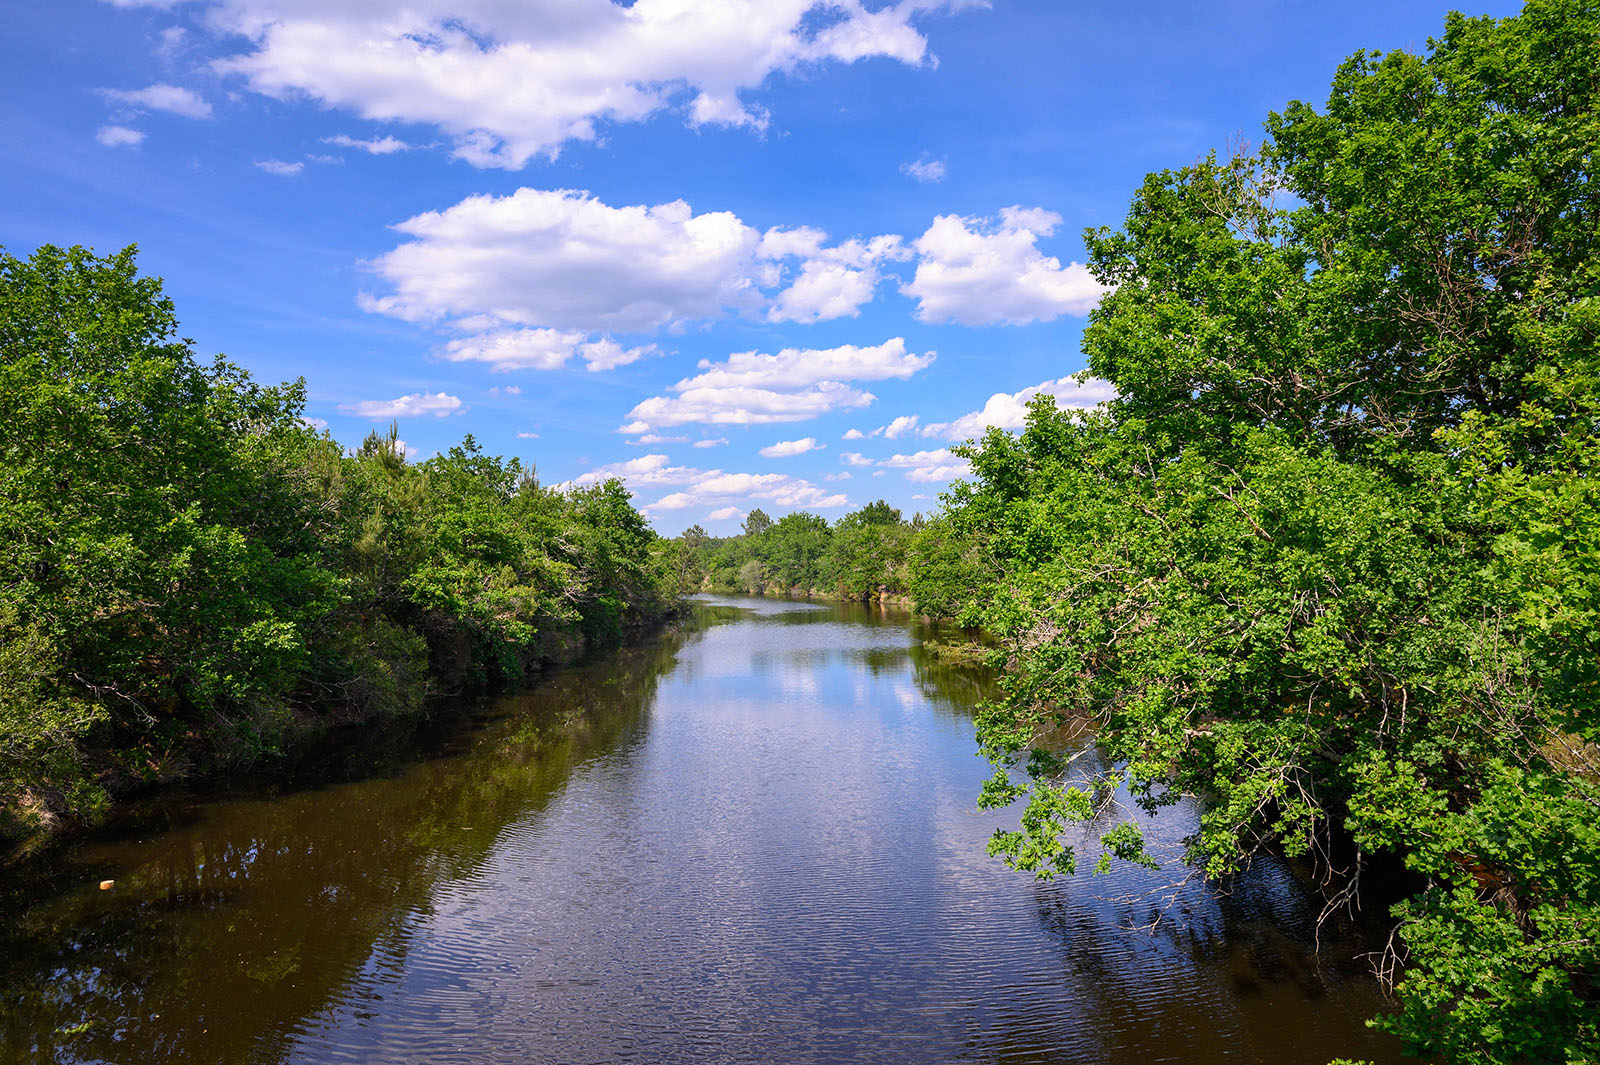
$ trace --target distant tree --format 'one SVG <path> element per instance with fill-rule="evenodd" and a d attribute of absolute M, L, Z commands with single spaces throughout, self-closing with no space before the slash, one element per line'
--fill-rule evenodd
<path fill-rule="evenodd" d="M 692 525 L 673 540 L 662 540 L 658 545 L 669 585 L 679 595 L 688 595 L 702 590 L 707 575 L 706 564 L 706 548 L 711 539 L 700 525 Z"/>
<path fill-rule="evenodd" d="M 817 515 L 794 511 L 778 521 L 766 532 L 764 557 L 768 567 L 768 579 L 788 589 L 797 588 L 807 591 L 817 588 L 823 581 L 822 562 L 830 540 L 830 530 L 826 520 Z"/>
<path fill-rule="evenodd" d="M 868 504 L 841 519 L 841 525 L 897 525 L 902 523 L 902 513 L 882 499 Z"/>
<path fill-rule="evenodd" d="M 754 508 L 746 517 L 743 523 L 743 534 L 748 537 L 759 537 L 769 529 L 773 523 L 771 518 L 760 508 Z"/>
<path fill-rule="evenodd" d="M 841 518 L 836 525 L 826 564 L 838 594 L 845 599 L 867 600 L 886 594 L 901 594 L 904 590 L 904 566 L 910 531 L 902 520 L 900 511 L 879 499 Z"/>
<path fill-rule="evenodd" d="M 740 589 L 746 591 L 756 593 L 762 592 L 766 587 L 765 568 L 759 560 L 750 559 L 741 566 L 738 572 L 737 578 Z"/>
<path fill-rule="evenodd" d="M 375 461 L 391 471 L 401 469 L 406 463 L 405 450 L 399 439 L 398 422 L 392 421 L 388 430 L 381 434 L 376 430 L 369 432 L 357 452 L 358 457 Z"/>

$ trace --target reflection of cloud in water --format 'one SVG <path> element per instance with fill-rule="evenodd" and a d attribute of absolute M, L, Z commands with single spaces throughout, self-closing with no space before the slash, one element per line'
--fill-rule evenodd
<path fill-rule="evenodd" d="M 732 608 L 746 615 L 765 617 L 806 614 L 827 615 L 832 613 L 832 604 L 827 604 L 777 598 L 753 596 L 732 596 L 703 593 L 688 597 L 691 601 L 709 606 Z"/>

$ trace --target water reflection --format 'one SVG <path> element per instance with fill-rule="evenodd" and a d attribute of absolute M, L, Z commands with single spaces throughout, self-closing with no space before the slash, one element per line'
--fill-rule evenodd
<path fill-rule="evenodd" d="M 494 717 L 458 734 L 440 757 L 385 776 L 278 797 L 217 803 L 166 811 L 167 819 L 185 823 L 150 836 L 86 844 L 63 856 L 51 879 L 78 885 L 21 911 L 0 934 L 0 1060 L 274 1062 L 284 1060 L 302 1024 L 339 1002 L 374 1001 L 384 980 L 404 971 L 417 925 L 438 912 L 441 893 L 475 881 L 508 827 L 539 812 L 578 766 L 595 755 L 643 739 L 650 696 L 660 675 L 671 667 L 680 640 L 668 639 L 556 677 L 533 692 L 501 703 Z M 116 879 L 114 892 L 95 890 L 101 877 Z"/>
<path fill-rule="evenodd" d="M 1153 879 L 1137 869 L 1040 885 L 989 860 L 983 842 L 1001 819 L 972 807 L 986 765 L 974 756 L 970 711 L 992 680 L 928 646 L 950 636 L 881 611 L 764 600 L 704 602 L 699 628 L 558 676 L 456 733 L 435 756 L 391 772 L 286 795 L 191 804 L 169 828 L 77 847 L 52 868 L 73 890 L 47 889 L 7 925 L 0 1060 L 143 1062 L 1050 1061 L 1323 1062 L 1339 1054 L 1391 1061 L 1394 1050 L 1358 1024 L 1374 1007 L 1369 988 L 1337 957 L 1309 961 L 1307 907 L 1286 869 L 1267 865 L 1227 899 L 1188 889 L 1154 933 L 1129 930 L 1148 921 Z M 1181 837 L 1191 810 L 1167 811 L 1151 831 Z M 118 878 L 114 893 L 91 890 L 101 875 Z"/>

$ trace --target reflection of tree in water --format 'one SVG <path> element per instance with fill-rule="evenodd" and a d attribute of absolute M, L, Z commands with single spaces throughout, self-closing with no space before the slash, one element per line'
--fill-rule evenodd
<path fill-rule="evenodd" d="M 967 660 L 952 658 L 921 641 L 910 649 L 915 679 L 937 713 L 969 722 L 977 706 L 981 703 L 997 698 L 999 694 L 995 671 L 985 665 Z"/>
<path fill-rule="evenodd" d="M 211 804 L 189 824 L 162 831 L 150 846 L 131 840 L 85 844 L 57 860 L 56 881 L 73 885 L 19 910 L 0 933 L 0 1060 L 51 1062 L 83 1061 L 268 1062 L 282 1059 L 294 1035 L 358 987 L 375 988 L 402 971 L 417 918 L 432 912 L 444 888 L 478 875 L 504 831 L 542 809 L 578 766 L 639 735 L 658 679 L 672 667 L 681 635 L 606 656 L 601 664 L 562 671 L 526 694 L 502 700 L 489 718 L 459 732 L 443 755 L 395 774 L 271 798 Z M 93 882 L 106 869 L 122 869 L 114 892 L 96 892 Z"/>
<path fill-rule="evenodd" d="M 1324 1063 L 1337 1055 L 1398 1063 L 1398 1044 L 1363 1028 L 1360 1021 L 1381 1007 L 1369 969 L 1358 955 L 1373 946 L 1357 927 L 1324 923 L 1320 952 L 1315 947 L 1317 900 L 1289 866 L 1269 856 L 1220 891 L 1196 882 L 1183 887 L 1172 905 L 1138 869 L 1101 877 L 1086 873 L 1032 886 L 1040 924 L 1056 945 L 1060 973 L 1050 988 L 1018 988 L 1001 996 L 1001 1007 L 968 1035 L 967 1059 L 1002 1062 L 1144 1061 Z"/>

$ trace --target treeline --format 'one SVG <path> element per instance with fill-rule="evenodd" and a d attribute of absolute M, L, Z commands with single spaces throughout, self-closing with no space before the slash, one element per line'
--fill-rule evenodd
<path fill-rule="evenodd" d="M 793 595 L 844 601 L 872 601 L 914 605 L 925 614 L 954 617 L 988 580 L 972 550 L 954 537 L 947 521 L 915 514 L 908 522 L 897 508 L 880 499 L 831 523 L 817 515 L 797 511 L 774 521 L 759 507 L 747 514 L 740 535 L 714 539 L 696 524 L 665 546 L 666 563 L 678 589 L 686 594 L 698 591 Z"/>
<path fill-rule="evenodd" d="M 263 387 L 225 360 L 197 362 L 156 279 L 138 276 L 133 248 L 111 257 L 45 246 L 27 260 L 0 256 L 0 840 L 98 816 L 113 796 L 139 786 L 277 758 L 292 741 L 339 723 L 418 712 L 429 693 L 514 681 L 593 642 L 610 642 L 658 623 L 674 607 L 661 544 L 618 482 L 562 493 L 541 487 L 531 468 L 484 454 L 472 439 L 422 463 L 409 462 L 392 429 L 351 454 L 303 421 L 303 384 Z"/>
<path fill-rule="evenodd" d="M 974 474 L 954 490 L 942 522 L 987 581 L 967 610 L 1003 640 L 1008 698 L 979 715 L 980 741 L 996 766 L 986 804 L 1028 803 L 1019 831 L 997 833 L 992 850 L 1044 877 L 1074 869 L 1077 822 L 1101 826 L 1102 855 L 1152 864 L 1136 815 L 1197 795 L 1203 812 L 1185 857 L 1216 881 L 1242 871 L 1261 846 L 1303 858 L 1338 909 L 1405 894 L 1380 972 L 1397 982 L 1398 1008 L 1376 1022 L 1421 1057 L 1459 1063 L 1600 1062 L 1600 174 L 1600 5 L 1579 0 L 1531 0 L 1514 19 L 1452 17 L 1425 54 L 1357 54 L 1339 69 L 1325 108 L 1294 103 L 1268 119 L 1265 145 L 1148 177 L 1121 228 L 1087 233 L 1091 270 L 1109 289 L 1083 336 L 1090 372 L 1115 384 L 1118 399 L 1085 416 L 1037 400 L 1021 437 L 995 431 L 967 450 Z M 1114 768 L 1099 776 L 1062 763 L 1052 736 L 1090 726 Z"/>

